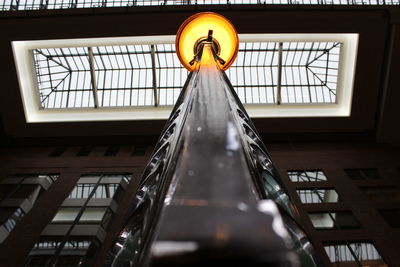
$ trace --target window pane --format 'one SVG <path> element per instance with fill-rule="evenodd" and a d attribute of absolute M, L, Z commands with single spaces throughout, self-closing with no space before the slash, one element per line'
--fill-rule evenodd
<path fill-rule="evenodd" d="M 90 194 L 95 187 L 95 184 L 77 184 L 71 192 L 68 198 L 73 199 L 83 199 L 88 198 Z"/>
<path fill-rule="evenodd" d="M 3 225 L 5 229 L 9 232 L 11 232 L 15 227 L 18 222 L 22 219 L 25 214 L 25 212 L 20 208 L 16 208 L 9 217 L 4 223 Z"/>
<path fill-rule="evenodd" d="M 93 257 L 93 251 L 95 252 L 98 245 L 96 239 L 92 237 L 78 236 L 69 237 L 66 241 L 63 236 L 42 236 L 40 241 L 36 243 L 31 250 L 24 266 L 51 266 L 56 263 L 56 266 L 90 266 L 91 260 Z M 56 250 L 62 246 L 60 253 L 56 255 Z"/>
<path fill-rule="evenodd" d="M 340 229 L 359 228 L 360 224 L 350 211 L 336 211 L 334 212 L 309 213 L 310 219 L 313 225 L 316 229 Z"/>
<path fill-rule="evenodd" d="M 10 216 L 14 213 L 15 209 L 16 208 L 3 208 L 3 206 L 0 210 L 0 223 L 2 224 L 7 221 Z"/>
<path fill-rule="evenodd" d="M 322 170 L 290 170 L 289 172 L 288 170 L 288 175 L 291 181 L 294 182 L 313 182 L 326 181 L 327 177 L 326 176 Z"/>
<path fill-rule="evenodd" d="M 106 207 L 87 207 L 83 213 L 81 217 L 79 222 L 82 223 L 97 223 L 101 222 L 107 209 Z"/>
<path fill-rule="evenodd" d="M 117 191 L 120 185 L 118 184 L 99 184 L 92 198 L 113 198 L 114 195 Z"/>
<path fill-rule="evenodd" d="M 334 266 L 350 266 L 348 265 L 340 265 L 340 263 L 355 262 L 355 257 L 363 264 L 368 264 L 368 266 L 381 267 L 387 267 L 387 266 L 372 243 L 363 243 L 343 243 L 329 244 L 324 247 L 327 254 L 329 258 L 332 263 L 338 263 Z"/>
<path fill-rule="evenodd" d="M 52 221 L 52 223 L 71 223 L 74 221 L 78 214 L 80 209 L 79 207 L 72 207 L 70 208 L 60 208 L 56 215 L 55 216 Z"/>
<path fill-rule="evenodd" d="M 296 191 L 302 203 L 306 204 L 311 203 L 333 203 L 338 202 L 338 196 L 337 192 L 333 189 L 298 189 Z"/>

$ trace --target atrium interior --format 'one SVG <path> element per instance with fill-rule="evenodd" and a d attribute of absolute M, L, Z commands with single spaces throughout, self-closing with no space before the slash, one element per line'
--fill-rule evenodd
<path fill-rule="evenodd" d="M 236 61 L 226 72 L 239 98 L 244 105 L 269 152 L 286 189 L 300 215 L 304 229 L 327 266 L 347 267 L 396 267 L 400 261 L 400 157 L 398 151 L 400 144 L 399 114 L 400 82 L 400 1 L 362 0 L 358 1 L 328 0 L 283 1 L 277 0 L 203 0 L 98 0 L 4 0 L 0 5 L 0 24 L 2 31 L 0 42 L 2 85 L 0 92 L 0 173 L 0 266 L 48 266 L 49 259 L 61 266 L 103 266 L 124 220 L 124 215 L 138 187 L 144 170 L 188 75 L 175 54 L 175 34 L 182 22 L 193 13 L 208 11 L 220 13 L 234 24 L 239 34 L 239 52 Z"/>

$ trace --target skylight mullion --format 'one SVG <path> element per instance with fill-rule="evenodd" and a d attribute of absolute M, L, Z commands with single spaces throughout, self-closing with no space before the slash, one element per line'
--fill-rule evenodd
<path fill-rule="evenodd" d="M 273 65 L 272 67 L 274 61 L 275 55 L 277 51 L 276 47 L 278 43 L 274 42 L 273 45 L 273 49 L 271 57 L 271 66 L 270 71 L 271 79 L 271 83 L 273 87 L 272 93 L 273 99 L 273 103 L 278 103 L 277 89 L 277 85 L 275 88 L 274 78 L 275 76 L 274 74 L 274 70 Z M 276 88 L 276 97 L 275 94 L 275 90 Z M 279 68 L 276 68 L 276 72 L 278 69 Z M 265 63 L 264 65 L 266 65 Z"/>
<path fill-rule="evenodd" d="M 134 50 L 133 54 L 135 58 L 135 60 L 134 62 L 138 67 L 137 71 L 136 80 L 132 79 L 133 80 L 132 83 L 134 82 L 137 83 L 136 89 L 135 90 L 133 86 L 132 89 L 134 90 L 136 97 L 136 106 L 139 106 L 139 100 L 140 84 L 140 80 L 141 72 L 139 66 L 139 60 L 138 55 L 139 53 L 137 49 L 137 45 L 133 45 L 132 48 Z M 133 97 L 132 95 L 131 97 Z"/>
<path fill-rule="evenodd" d="M 256 68 L 256 78 L 257 84 L 260 84 L 260 81 L 258 68 Z M 261 103 L 261 97 L 260 88 L 258 88 L 258 100 L 257 102 L 258 104 Z M 258 65 L 258 61 L 260 57 L 260 47 L 258 47 L 258 50 L 256 60 L 257 61 L 256 65 Z"/>
<path fill-rule="evenodd" d="M 295 65 L 295 61 L 298 50 L 298 42 L 296 42 L 295 45 L 295 50 L 294 54 L 292 58 L 291 69 L 292 79 L 294 84 L 298 82 L 297 81 L 295 78 L 294 72 Z M 297 91 L 295 86 L 293 89 L 295 101 L 297 104 Z M 302 89 L 300 86 L 301 99 L 303 99 Z M 299 85 L 301 85 L 301 79 L 299 79 Z"/>
<path fill-rule="evenodd" d="M 252 87 L 251 86 L 253 83 L 253 78 L 252 71 L 249 71 L 250 81 L 250 86 L 248 87 L 250 90 L 252 102 L 253 105 L 255 103 L 254 98 L 254 91 Z M 250 56 L 249 63 L 250 67 L 252 65 L 252 61 L 253 55 L 254 52 L 250 52 Z M 252 48 L 254 47 L 254 43 L 250 43 Z"/>
<path fill-rule="evenodd" d="M 144 81 L 145 87 L 144 87 L 140 89 L 142 102 L 142 106 L 146 106 L 147 104 L 147 95 L 148 89 L 146 88 L 147 86 L 147 82 L 149 79 L 149 74 L 147 68 L 146 69 L 142 69 L 142 72 L 144 72 L 144 77 L 145 77 Z"/>
<path fill-rule="evenodd" d="M 165 82 L 166 88 L 168 88 L 170 86 L 169 79 L 169 75 L 168 68 L 166 68 L 168 65 L 167 53 L 164 53 L 162 54 L 165 65 L 164 64 L 165 74 Z M 171 91 L 169 89 L 166 89 L 166 96 L 167 104 L 169 105 L 174 102 L 172 98 L 171 100 Z M 166 51 L 165 46 L 165 44 L 162 44 L 163 50 L 164 51 Z M 173 99 L 173 94 L 172 93 L 172 97 Z"/>
<path fill-rule="evenodd" d="M 97 83 L 96 79 L 95 66 L 94 60 L 93 49 L 92 47 L 88 47 L 88 57 L 90 69 L 91 81 L 93 93 L 94 106 L 95 108 L 99 108 L 98 93 Z"/>
<path fill-rule="evenodd" d="M 154 94 L 153 92 L 154 102 L 154 106 L 157 107 L 159 106 L 158 100 L 157 87 L 156 67 L 155 52 L 155 46 L 153 43 L 151 46 L 150 44 L 151 54 L 152 72 L 153 84 L 153 88 Z"/>
<path fill-rule="evenodd" d="M 244 48 L 245 46 L 243 53 L 243 83 L 243 89 L 244 97 L 243 101 L 244 103 L 248 103 L 247 98 L 247 94 L 246 90 L 244 86 L 246 85 L 246 64 L 247 48 L 247 44 L 249 43 L 244 43 Z"/>
<path fill-rule="evenodd" d="M 278 66 L 277 83 L 277 100 L 276 102 L 279 106 L 281 103 L 281 91 L 282 73 L 282 59 L 283 47 L 283 43 L 281 42 L 279 42 L 278 59 Z"/>

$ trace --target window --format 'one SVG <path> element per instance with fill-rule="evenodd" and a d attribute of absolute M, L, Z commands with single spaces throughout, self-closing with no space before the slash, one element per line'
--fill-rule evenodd
<path fill-rule="evenodd" d="M 30 210 L 38 199 L 51 185 L 59 176 L 55 174 L 26 174 L 22 175 L 13 175 L 6 178 L 0 182 L 0 242 L 4 241 L 8 235 Z"/>
<path fill-rule="evenodd" d="M 93 262 L 96 250 L 99 246 L 99 242 L 95 238 L 88 236 L 71 236 L 67 238 L 60 236 L 42 236 L 39 242 L 35 243 L 30 253 L 24 266 L 26 267 L 31 266 L 39 267 L 42 266 L 60 266 L 90 266 Z"/>
<path fill-rule="evenodd" d="M 339 267 L 344 266 L 354 266 L 352 265 L 348 265 L 349 262 L 356 262 L 356 258 L 362 265 L 367 264 L 371 267 L 387 267 L 387 266 L 373 244 L 365 242 L 353 242 L 351 243 L 347 242 L 338 243 L 328 244 L 324 246 L 326 252 L 329 258 L 332 263 L 337 263 L 334 265 Z M 358 267 L 360 265 L 353 265 Z"/>
<path fill-rule="evenodd" d="M 379 212 L 386 222 L 392 227 L 396 228 L 400 228 L 400 209 L 388 209 L 384 210 L 379 210 Z"/>
<path fill-rule="evenodd" d="M 289 177 L 292 182 L 314 182 L 327 181 L 327 177 L 326 176 L 322 170 L 291 170 L 287 172 Z"/>
<path fill-rule="evenodd" d="M 96 224 L 100 225 L 105 229 L 106 229 L 110 220 L 110 215 L 111 217 L 114 212 L 107 207 L 87 207 L 83 210 L 81 214 L 79 214 L 82 208 L 78 207 L 61 207 L 55 216 L 52 220 L 51 224 Z"/>
<path fill-rule="evenodd" d="M 366 186 L 364 187 L 359 187 L 359 188 L 369 200 L 400 200 L 400 191 L 394 186 Z"/>
<path fill-rule="evenodd" d="M 49 157 L 59 157 L 65 152 L 66 148 L 67 147 L 56 147 L 49 155 Z"/>
<path fill-rule="evenodd" d="M 352 180 L 372 180 L 379 179 L 381 178 L 379 174 L 378 169 L 374 168 L 354 168 L 350 169 L 343 169 Z"/>
<path fill-rule="evenodd" d="M 81 148 L 76 155 L 77 156 L 81 157 L 82 156 L 88 156 L 91 152 L 93 148 L 90 146 L 85 146 Z"/>
<path fill-rule="evenodd" d="M 302 203 L 306 204 L 317 203 L 333 203 L 338 202 L 338 196 L 337 192 L 333 189 L 326 189 L 316 188 L 314 189 L 300 189 L 296 190 L 297 193 Z"/>
<path fill-rule="evenodd" d="M 29 254 L 28 259 L 25 266 L 82 266 L 90 266 L 100 244 L 106 235 L 106 231 L 117 208 L 123 192 L 131 178 L 131 174 L 87 174 L 81 176 L 77 183 L 49 224 L 44 230 L 41 235 L 41 241 L 36 243 Z"/>
<path fill-rule="evenodd" d="M 313 225 L 317 229 L 342 229 L 359 228 L 360 224 L 350 211 L 335 211 L 333 212 L 325 212 L 313 213 L 309 213 L 309 217 Z"/>
<path fill-rule="evenodd" d="M 23 217 L 26 214 L 21 208 L 17 207 L 19 208 L 2 208 L 0 211 L 0 223 L 2 224 L 2 228 L 6 229 L 9 233 L 10 232 L 14 229 L 16 225 Z"/>
<path fill-rule="evenodd" d="M 99 199 L 107 199 L 111 198 L 118 202 L 120 201 L 121 192 L 126 185 L 130 182 L 131 176 L 130 174 L 118 174 L 96 175 L 83 175 L 74 188 L 68 197 L 70 199 L 82 199 L 86 198 Z"/>

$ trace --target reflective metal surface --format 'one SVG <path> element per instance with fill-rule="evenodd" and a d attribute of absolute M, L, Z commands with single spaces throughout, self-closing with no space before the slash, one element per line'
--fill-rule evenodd
<path fill-rule="evenodd" d="M 223 71 L 218 68 L 210 45 L 206 44 L 195 71 L 190 74 L 177 103 L 153 153 L 133 202 L 127 215 L 125 227 L 121 231 L 107 262 L 107 266 L 194 266 L 215 265 L 274 266 L 324 266 L 298 223 L 298 214 L 285 191 L 262 141 Z"/>

